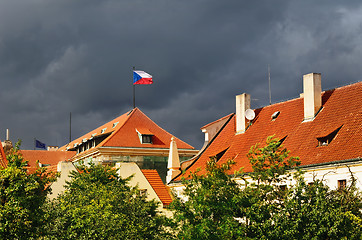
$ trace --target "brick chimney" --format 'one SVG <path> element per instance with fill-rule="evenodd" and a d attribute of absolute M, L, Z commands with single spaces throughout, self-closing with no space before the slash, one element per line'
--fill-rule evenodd
<path fill-rule="evenodd" d="M 320 109 L 322 105 L 322 99 L 321 94 L 322 90 L 321 85 L 321 74 L 319 73 L 311 73 L 303 76 L 303 84 L 304 106 L 304 121 L 313 121 L 313 120 Z"/>
<path fill-rule="evenodd" d="M 242 93 L 244 94 L 237 95 L 236 98 L 236 134 L 240 134 L 245 132 L 247 125 L 245 115 L 245 111 L 250 108 L 250 94 Z"/>

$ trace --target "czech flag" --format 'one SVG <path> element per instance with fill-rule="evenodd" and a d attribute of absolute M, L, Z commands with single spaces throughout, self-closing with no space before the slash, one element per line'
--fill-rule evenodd
<path fill-rule="evenodd" d="M 143 71 L 133 71 L 133 84 L 151 84 L 153 83 L 152 76 L 149 74 Z"/>

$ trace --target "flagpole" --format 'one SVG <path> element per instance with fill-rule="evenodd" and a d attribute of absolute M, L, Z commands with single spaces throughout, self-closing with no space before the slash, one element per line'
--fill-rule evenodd
<path fill-rule="evenodd" d="M 69 144 L 71 141 L 71 124 L 72 114 L 70 111 L 69 125 Z"/>
<path fill-rule="evenodd" d="M 135 108 L 135 84 L 133 83 L 132 82 L 133 86 L 133 108 Z M 135 72 L 135 67 L 133 66 L 132 77 L 134 73 L 133 72 L 134 70 Z"/>

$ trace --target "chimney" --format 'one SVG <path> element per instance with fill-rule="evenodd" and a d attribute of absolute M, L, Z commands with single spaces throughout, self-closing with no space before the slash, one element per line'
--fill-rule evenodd
<path fill-rule="evenodd" d="M 311 121 L 313 120 L 320 109 L 322 105 L 322 99 L 321 94 L 322 90 L 321 85 L 321 74 L 319 73 L 311 73 L 303 76 L 303 84 L 304 106 L 304 121 Z"/>
<path fill-rule="evenodd" d="M 244 94 L 237 95 L 236 98 L 236 134 L 240 134 L 245 132 L 246 128 L 246 124 L 245 111 L 250 108 L 250 94 L 242 93 Z"/>

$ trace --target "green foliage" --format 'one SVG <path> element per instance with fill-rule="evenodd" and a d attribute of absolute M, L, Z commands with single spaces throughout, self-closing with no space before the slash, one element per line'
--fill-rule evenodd
<path fill-rule="evenodd" d="M 8 165 L 5 169 L 0 169 L 0 239 L 27 239 L 38 236 L 44 223 L 44 213 L 42 207 L 46 199 L 46 195 L 50 192 L 49 184 L 55 180 L 55 176 L 45 172 L 45 168 L 37 168 L 34 173 L 28 173 L 25 167 L 26 163 L 19 151 L 20 142 L 18 142 L 15 147 L 7 157 Z"/>
<path fill-rule="evenodd" d="M 170 206 L 176 211 L 174 215 L 175 221 L 179 224 L 178 235 L 179 239 L 229 239 L 238 237 L 243 232 L 242 225 L 235 217 L 238 217 L 238 213 L 240 201 L 241 188 L 226 172 L 234 162 L 230 161 L 220 166 L 216 162 L 216 158 L 211 158 L 207 165 L 207 175 L 198 175 L 197 172 L 192 174 L 189 181 L 184 180 L 185 187 L 184 194 L 187 198 L 186 202 L 180 198 L 176 198 Z"/>
<path fill-rule="evenodd" d="M 175 212 L 175 220 L 179 225 L 177 235 L 178 239 L 362 239 L 362 204 L 361 193 L 357 191 L 354 180 L 350 187 L 340 190 L 331 190 L 320 181 L 316 180 L 310 185 L 305 183 L 302 172 L 297 171 L 294 176 L 296 182 L 295 186 L 281 188 L 280 183 L 289 175 L 287 170 L 300 164 L 297 158 L 289 157 L 289 152 L 280 144 L 279 140 L 269 136 L 266 147 L 260 148 L 258 144 L 252 147 L 248 155 L 254 171 L 248 174 L 255 182 L 251 184 L 245 184 L 243 188 L 230 176 L 225 172 L 231 168 L 232 161 L 219 166 L 214 158 L 209 161 L 206 174 L 201 176 L 196 173 L 191 174 L 191 180 L 184 180 L 185 189 L 183 193 L 187 200 L 176 198 L 172 205 Z"/>
<path fill-rule="evenodd" d="M 253 173 L 250 173 L 250 177 L 259 184 L 261 182 L 266 182 L 271 183 L 280 182 L 283 178 L 280 176 L 287 174 L 287 170 L 295 167 L 300 165 L 299 158 L 295 157 L 289 157 L 289 151 L 281 144 L 279 139 L 269 136 L 266 141 L 266 146 L 261 148 L 259 143 L 254 146 L 252 146 L 247 156 L 251 164 L 253 169 Z"/>
<path fill-rule="evenodd" d="M 158 204 L 154 201 L 147 201 L 137 188 L 132 188 L 127 185 L 129 179 L 123 179 L 119 177 L 115 169 L 92 164 L 88 167 L 80 166 L 80 172 L 73 172 L 71 175 L 72 179 L 67 184 L 65 192 L 47 206 L 49 210 L 49 223 L 48 228 L 49 230 L 47 238 L 52 239 L 161 239 L 168 236 L 168 234 L 164 227 L 166 224 L 166 218 L 157 213 L 157 208 Z"/>

